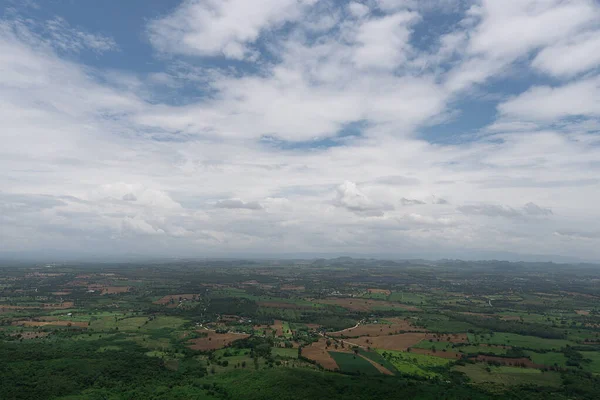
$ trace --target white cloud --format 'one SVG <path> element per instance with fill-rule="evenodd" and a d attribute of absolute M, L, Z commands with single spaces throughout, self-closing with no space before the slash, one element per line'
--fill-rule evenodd
<path fill-rule="evenodd" d="M 460 91 L 485 82 L 491 77 L 507 73 L 511 64 L 535 51 L 551 46 L 595 26 L 600 17 L 600 6 L 592 0 L 576 0 L 567 2 L 560 0 L 483 0 L 478 4 L 472 5 L 463 23 L 468 33 L 468 42 L 464 44 L 463 54 L 466 59 L 452 70 L 447 79 L 447 87 L 453 91 Z"/>
<path fill-rule="evenodd" d="M 357 2 L 353 1 L 348 4 L 348 9 L 352 15 L 356 16 L 357 17 L 363 17 L 369 13 L 370 11 L 369 7 L 367 5 Z"/>
<path fill-rule="evenodd" d="M 239 59 L 251 57 L 255 54 L 250 45 L 257 40 L 262 31 L 280 26 L 284 23 L 299 18 L 303 7 L 313 1 L 307 0 L 263 0 L 250 2 L 243 0 L 186 0 L 172 13 L 149 24 L 150 41 L 161 52 L 192 55 L 213 56 L 223 55 L 228 58 Z"/>
<path fill-rule="evenodd" d="M 371 216 L 379 217 L 384 215 L 384 211 L 392 208 L 391 206 L 377 202 L 371 199 L 360 190 L 354 182 L 346 181 L 338 186 L 336 195 L 335 204 L 359 215 L 373 217 Z"/>
<path fill-rule="evenodd" d="M 384 17 L 370 20 L 360 25 L 356 36 L 356 40 L 359 45 L 353 56 L 354 63 L 360 68 L 376 67 L 387 68 L 393 68 L 404 62 L 407 58 L 406 54 L 410 49 L 409 43 L 410 32 L 409 27 L 419 19 L 418 14 L 411 12 L 400 12 Z"/>
<path fill-rule="evenodd" d="M 525 92 L 499 105 L 498 110 L 504 115 L 513 118 L 519 118 L 525 120 L 536 120 L 549 121 L 567 117 L 588 116 L 600 116 L 600 78 L 594 77 L 555 87 L 545 86 L 532 87 Z"/>
<path fill-rule="evenodd" d="M 47 21 L 45 29 L 49 36 L 48 42 L 54 47 L 64 51 L 79 52 L 84 49 L 88 49 L 98 53 L 102 53 L 108 51 L 118 50 L 118 47 L 114 39 L 108 36 L 86 32 L 82 30 L 71 27 L 67 21 L 59 17 L 54 18 L 54 19 Z"/>
<path fill-rule="evenodd" d="M 532 62 L 532 66 L 551 75 L 561 77 L 569 77 L 587 71 L 600 65 L 600 31 L 596 30 L 572 37 L 568 37 L 564 40 L 543 49 L 538 53 Z"/>
<path fill-rule="evenodd" d="M 245 21 L 239 22 L 249 3 L 192 1 L 150 24 L 153 46 L 173 57 L 150 59 L 153 72 L 108 70 L 78 63 L 73 53 L 94 47 L 70 42 L 84 28 L 70 28 L 70 40 L 42 35 L 40 26 L 16 20 L 0 22 L 0 201 L 0 242 L 5 250 L 29 251 L 52 248 L 65 253 L 84 250 L 96 253 L 193 256 L 237 254 L 319 252 L 348 252 L 398 255 L 465 254 L 463 249 L 600 257 L 589 227 L 600 224 L 598 179 L 600 162 L 598 79 L 592 54 L 579 64 L 550 63 L 556 48 L 572 51 L 589 41 L 596 7 L 592 2 L 507 1 L 506 8 L 484 0 L 457 25 L 430 32 L 425 45 L 416 37 L 436 5 L 446 4 L 442 11 L 462 13 L 461 1 L 367 1 L 364 6 L 322 0 L 314 2 L 255 3 Z M 478 123 L 467 108 L 461 116 L 454 107 L 475 98 L 491 105 L 501 100 L 496 120 L 477 133 L 461 131 L 462 122 Z M 559 78 L 552 86 L 532 86 L 524 80 L 543 71 Z M 520 94 L 508 91 L 516 70 L 519 84 L 529 86 Z M 523 36 L 523 43 L 498 27 L 505 24 Z M 217 57 L 216 67 L 190 55 Z M 571 19 L 555 22 L 556 9 Z M 434 126 L 455 117 L 457 124 Z M 556 23 L 559 35 L 545 25 Z M 501 83 L 488 88 L 488 79 Z M 543 22 L 538 32 L 528 32 Z"/>

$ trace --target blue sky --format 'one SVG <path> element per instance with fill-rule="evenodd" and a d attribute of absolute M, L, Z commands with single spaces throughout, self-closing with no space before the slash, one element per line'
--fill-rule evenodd
<path fill-rule="evenodd" d="M 519 258 L 533 254 L 550 259 L 574 258 L 600 261 L 600 27 L 600 4 L 593 0 L 355 0 L 212 0 L 99 2 L 88 0 L 17 1 L 0 0 L 0 215 L 0 253 L 57 256 L 219 256 L 307 254 L 346 254 L 402 257 Z"/>

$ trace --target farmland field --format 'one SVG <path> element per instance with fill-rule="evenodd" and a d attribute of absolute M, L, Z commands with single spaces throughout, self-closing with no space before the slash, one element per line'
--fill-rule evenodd
<path fill-rule="evenodd" d="M 355 395 L 346 388 L 353 388 L 366 399 L 399 397 L 465 399 L 529 399 L 537 390 L 555 400 L 570 400 L 575 392 L 583 399 L 597 399 L 595 385 L 600 385 L 600 309 L 597 303 L 598 281 L 578 278 L 574 271 L 594 277 L 595 271 L 576 266 L 560 275 L 546 274 L 533 264 L 507 271 L 473 263 L 463 267 L 441 261 L 436 267 L 419 265 L 378 266 L 376 261 L 314 261 L 270 261 L 266 264 L 234 262 L 223 268 L 207 263 L 184 262 L 158 267 L 141 265 L 55 266 L 49 276 L 45 266 L 0 268 L 0 353 L 4 379 L 0 380 L 0 398 L 15 399 L 95 400 L 104 398 L 187 399 L 225 400 L 256 386 L 263 398 L 296 398 L 299 388 L 321 396 L 335 387 L 336 395 Z M 529 286 L 518 287 L 521 277 Z"/>
<path fill-rule="evenodd" d="M 526 349 L 557 350 L 567 345 L 573 345 L 574 343 L 567 340 L 557 339 L 548 339 L 530 336 L 526 336 L 509 333 L 497 333 L 492 336 L 486 335 L 483 337 L 469 334 L 469 341 L 474 344 L 481 343 L 496 345 L 513 346 L 521 347 Z"/>
<path fill-rule="evenodd" d="M 330 351 L 329 353 L 335 361 L 339 368 L 342 372 L 362 374 L 371 375 L 379 375 L 380 373 L 374 366 L 359 355 L 354 354 L 350 353 L 345 353 Z"/>

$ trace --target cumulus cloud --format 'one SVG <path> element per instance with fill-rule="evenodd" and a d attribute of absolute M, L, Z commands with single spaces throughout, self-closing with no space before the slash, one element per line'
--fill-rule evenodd
<path fill-rule="evenodd" d="M 342 207 L 361 216 L 378 217 L 384 215 L 384 211 L 392 209 L 391 206 L 374 201 L 364 194 L 357 186 L 354 182 L 346 181 L 336 188 L 337 195 L 334 204 L 339 207 Z"/>
<path fill-rule="evenodd" d="M 126 217 L 122 222 L 122 229 L 126 232 L 130 232 L 135 234 L 152 235 L 161 235 L 165 233 L 162 229 L 156 228 L 146 221 L 140 218 L 136 218 Z"/>

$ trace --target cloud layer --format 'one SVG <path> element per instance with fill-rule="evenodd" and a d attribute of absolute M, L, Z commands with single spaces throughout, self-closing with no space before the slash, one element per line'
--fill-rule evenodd
<path fill-rule="evenodd" d="M 600 6 L 594 0 L 420 1 L 367 0 L 363 1 L 304 0 L 189 0 L 143 21 L 143 28 L 129 33 L 152 53 L 131 69 L 107 67 L 102 61 L 130 50 L 106 29 L 101 32 L 64 17 L 30 18 L 15 9 L 0 20 L 0 114 L 0 241 L 3 252 L 89 255 L 204 256 L 350 253 L 402 257 L 469 257 L 473 254 L 541 254 L 600 259 L 596 227 L 600 222 L 600 57 Z"/>

